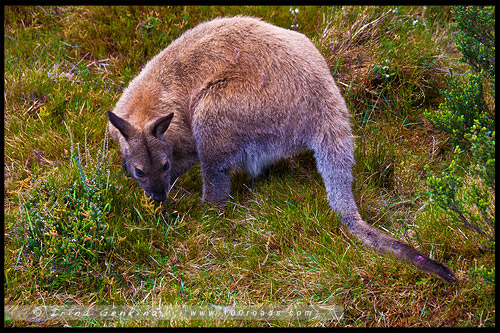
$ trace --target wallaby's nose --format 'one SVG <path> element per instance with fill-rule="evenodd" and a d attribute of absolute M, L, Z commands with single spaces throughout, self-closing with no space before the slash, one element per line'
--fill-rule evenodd
<path fill-rule="evenodd" d="M 166 194 L 165 192 L 161 192 L 159 193 L 148 193 L 149 196 L 154 200 L 160 202 L 165 200 L 166 198 Z"/>

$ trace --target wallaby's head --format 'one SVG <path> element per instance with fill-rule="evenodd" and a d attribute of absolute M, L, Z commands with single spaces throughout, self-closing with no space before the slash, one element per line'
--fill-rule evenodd
<path fill-rule="evenodd" d="M 154 200 L 161 201 L 165 200 L 169 191 L 171 186 L 170 179 L 170 172 L 172 157 L 172 150 L 170 145 L 163 134 L 168 128 L 173 117 L 173 113 L 161 118 L 154 122 L 148 131 L 137 131 L 130 123 L 111 112 L 107 112 L 109 120 L 120 132 L 124 137 L 126 144 L 122 149 L 124 170 L 125 168 L 133 178 L 137 180 L 142 189 Z"/>

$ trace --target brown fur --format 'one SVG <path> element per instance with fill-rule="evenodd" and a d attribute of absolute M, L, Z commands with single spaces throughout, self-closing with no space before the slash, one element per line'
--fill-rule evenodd
<path fill-rule="evenodd" d="M 244 169 L 254 177 L 265 167 L 277 160 L 307 149 L 314 150 L 318 171 L 322 174 L 331 207 L 341 216 L 343 224 L 367 246 L 409 261 L 421 269 L 435 275 L 446 282 L 456 279 L 447 267 L 424 256 L 409 246 L 369 225 L 361 219 L 352 194 L 352 181 L 353 149 L 348 110 L 324 59 L 308 38 L 301 34 L 274 26 L 253 18 L 240 17 L 222 18 L 203 23 L 185 33 L 150 61 L 124 92 L 113 112 L 108 112 L 111 137 L 119 142 L 126 168 L 152 198 L 159 201 L 164 200 L 173 181 L 200 161 L 203 180 L 203 199 L 209 202 L 222 202 L 230 195 L 230 170 L 236 168 Z"/>

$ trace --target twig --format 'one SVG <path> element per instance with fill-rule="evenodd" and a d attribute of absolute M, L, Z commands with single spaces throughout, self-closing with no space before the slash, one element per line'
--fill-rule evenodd
<path fill-rule="evenodd" d="M 78 67 L 78 63 L 79 65 L 90 52 L 87 52 L 87 54 L 83 56 L 83 58 L 76 64 L 71 68 L 70 72 L 72 72 L 76 67 L 77 65 Z"/>

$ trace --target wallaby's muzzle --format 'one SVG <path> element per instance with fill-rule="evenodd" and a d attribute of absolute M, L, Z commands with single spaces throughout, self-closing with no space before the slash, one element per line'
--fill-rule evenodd
<path fill-rule="evenodd" d="M 152 193 L 148 193 L 146 192 L 148 196 L 149 196 L 155 201 L 156 201 L 160 202 L 165 200 L 167 196 L 167 194 L 166 192 Z"/>

